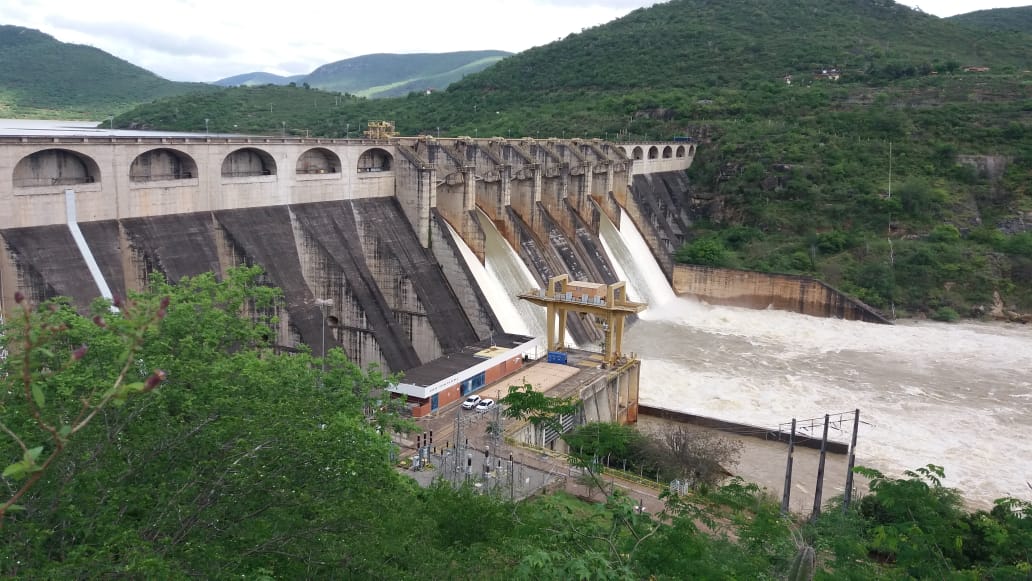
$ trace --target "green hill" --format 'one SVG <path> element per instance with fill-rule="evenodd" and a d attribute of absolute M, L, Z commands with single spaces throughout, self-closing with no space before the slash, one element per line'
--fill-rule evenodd
<path fill-rule="evenodd" d="M 93 47 L 64 43 L 36 30 L 15 26 L 0 26 L 0 117 L 86 117 L 99 118 L 157 98 L 213 89 L 204 84 L 172 82 Z"/>
<path fill-rule="evenodd" d="M 1032 32 L 1032 5 L 1023 7 L 1004 8 L 984 10 L 958 15 L 948 18 L 952 22 L 963 25 L 989 29 L 994 31 L 1015 32 L 1028 34 Z"/>
<path fill-rule="evenodd" d="M 432 54 L 372 54 L 339 61 L 321 66 L 305 77 L 303 81 L 316 88 L 373 97 L 384 97 L 404 95 L 413 90 L 442 89 L 466 75 L 480 71 L 512 54 L 502 51 L 483 51 L 468 51 Z"/>
<path fill-rule="evenodd" d="M 224 87 L 247 86 L 257 86 L 269 84 L 276 85 L 287 85 L 292 82 L 300 82 L 304 79 L 305 75 L 284 76 L 262 72 L 252 72 L 229 77 L 212 82 L 211 84 Z"/>
<path fill-rule="evenodd" d="M 512 53 L 490 50 L 424 54 L 371 54 L 343 60 L 321 66 L 308 75 L 298 75 L 287 77 L 267 73 L 257 72 L 238 75 L 217 81 L 212 84 L 226 87 L 243 86 L 305 84 L 315 88 L 374 98 L 401 96 L 413 91 L 440 90 L 470 74 L 479 72 Z"/>
<path fill-rule="evenodd" d="M 135 110 L 119 119 L 119 123 L 194 129 L 217 107 L 229 122 L 260 132 L 302 129 L 338 137 L 369 119 L 393 119 L 403 134 L 534 136 L 626 138 L 658 138 L 689 134 L 702 143 L 690 176 L 694 188 L 682 203 L 696 224 L 681 258 L 762 270 L 814 274 L 883 309 L 951 318 L 953 312 L 976 315 L 991 306 L 997 290 L 1007 306 L 1032 311 L 1032 171 L 1032 77 L 1032 37 L 1018 34 L 992 34 L 916 11 L 888 0 L 673 0 L 503 60 L 439 93 L 373 101 L 312 93 L 301 99 L 281 87 L 209 97 L 186 97 Z M 837 82 L 818 73 L 832 67 L 841 72 Z M 964 72 L 968 65 L 986 67 L 979 72 Z"/>

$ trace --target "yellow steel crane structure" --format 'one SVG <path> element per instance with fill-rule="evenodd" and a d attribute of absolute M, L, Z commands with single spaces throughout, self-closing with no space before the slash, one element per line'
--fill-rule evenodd
<path fill-rule="evenodd" d="M 381 140 L 396 136 L 395 123 L 392 121 L 368 121 L 368 127 L 364 132 L 364 136 L 369 139 Z"/>
<path fill-rule="evenodd" d="M 570 312 L 591 314 L 602 319 L 605 332 L 603 359 L 606 365 L 613 366 L 623 357 L 622 344 L 625 318 L 630 314 L 642 312 L 648 304 L 629 300 L 626 293 L 626 283 L 622 281 L 609 285 L 580 281 L 571 281 L 566 274 L 551 278 L 545 289 L 537 289 L 520 294 L 518 298 L 546 307 L 548 342 L 548 351 L 559 351 L 565 343 L 567 317 Z"/>

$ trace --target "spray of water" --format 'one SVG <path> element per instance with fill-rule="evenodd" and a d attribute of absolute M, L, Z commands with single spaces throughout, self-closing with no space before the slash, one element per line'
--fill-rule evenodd
<path fill-rule="evenodd" d="M 605 214 L 601 212 L 600 237 L 603 247 L 615 269 L 618 276 L 627 281 L 630 297 L 647 303 L 653 308 L 668 304 L 676 298 L 661 269 L 654 259 L 647 244 L 629 217 L 621 210 L 621 229 L 617 229 Z"/>
<path fill-rule="evenodd" d="M 603 241 L 614 265 L 651 306 L 626 335 L 625 347 L 643 355 L 640 398 L 648 405 L 776 429 L 793 418 L 821 418 L 826 413 L 847 412 L 860 407 L 862 421 L 858 449 L 859 462 L 894 475 L 932 462 L 946 467 L 948 485 L 961 489 L 970 503 L 984 507 L 1000 496 L 1027 497 L 1026 481 L 1032 477 L 1032 439 L 1024 437 L 1032 423 L 1032 377 L 1027 372 L 1032 337 L 1026 328 L 994 324 L 907 322 L 891 326 L 813 317 L 780 311 L 720 307 L 674 296 L 630 220 L 623 218 L 618 232 L 604 219 L 601 230 Z M 851 425 L 832 426 L 831 438 L 848 442 Z"/>
<path fill-rule="evenodd" d="M 947 485 L 961 489 L 970 503 L 984 507 L 1003 495 L 1027 498 L 1026 481 L 1032 479 L 1032 405 L 1032 376 L 1027 372 L 1032 336 L 1025 327 L 978 323 L 946 324 L 915 322 L 888 326 L 821 318 L 770 310 L 763 311 L 714 306 L 675 296 L 633 223 L 625 215 L 620 231 L 603 217 L 600 236 L 617 274 L 628 281 L 631 295 L 651 304 L 625 337 L 625 348 L 643 355 L 640 398 L 644 404 L 772 428 L 796 418 L 816 418 L 860 408 L 862 423 L 857 451 L 860 463 L 893 475 L 930 463 L 946 466 Z M 507 269 L 526 270 L 487 220 L 485 230 L 489 235 L 488 272 L 494 257 L 510 256 Z M 832 427 L 831 438 L 848 442 L 850 425 Z M 507 291 L 491 302 L 499 305 L 514 294 Z M 525 320 L 543 321 L 542 314 L 521 317 Z M 511 278 L 494 269 L 500 283 Z"/>
<path fill-rule="evenodd" d="M 490 271 L 479 261 L 474 253 L 451 226 L 446 223 L 448 230 L 459 249 L 467 266 L 470 270 L 479 287 L 487 299 L 495 315 L 505 332 L 526 335 L 530 334 L 530 329 L 527 322 L 518 309 L 516 302 L 506 290 L 498 276 L 496 271 Z"/>
<path fill-rule="evenodd" d="M 819 418 L 825 414 L 861 409 L 862 423 L 858 448 L 859 462 L 897 476 L 904 470 L 932 463 L 946 466 L 946 484 L 961 489 L 970 503 L 983 507 L 1002 496 L 1028 497 L 1025 482 L 1032 476 L 1032 441 L 1023 436 L 1032 424 L 1032 381 L 1027 372 L 1027 353 L 1032 352 L 1032 340 L 1026 330 L 1008 326 L 971 323 L 949 325 L 923 322 L 889 326 L 811 317 L 789 313 L 717 307 L 680 299 L 662 308 L 651 310 L 629 331 L 624 344 L 643 355 L 641 400 L 644 404 L 773 428 L 794 418 Z M 848 442 L 850 426 L 840 426 L 830 437 Z"/>

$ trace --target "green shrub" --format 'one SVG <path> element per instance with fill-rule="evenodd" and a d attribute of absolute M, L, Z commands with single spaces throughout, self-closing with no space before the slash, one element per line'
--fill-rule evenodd
<path fill-rule="evenodd" d="M 706 238 L 696 240 L 681 247 L 674 255 L 678 262 L 705 266 L 728 267 L 732 264 L 731 255 L 721 241 L 713 238 Z"/>
<path fill-rule="evenodd" d="M 998 229 L 988 226 L 983 225 L 971 231 L 968 236 L 970 240 L 987 245 L 993 248 L 998 249 L 1004 245 L 1007 239 L 1005 235 Z"/>
<path fill-rule="evenodd" d="M 948 306 L 944 306 L 937 309 L 931 316 L 932 320 L 947 322 L 952 322 L 958 319 L 960 316 L 954 309 Z"/>
<path fill-rule="evenodd" d="M 936 226 L 928 236 L 929 240 L 933 242 L 952 243 L 956 242 L 960 240 L 960 232 L 956 227 L 948 224 Z"/>
<path fill-rule="evenodd" d="M 833 231 L 817 234 L 816 241 L 816 245 L 822 254 L 835 254 L 844 250 L 850 246 L 850 242 L 847 233 L 837 230 L 831 230 Z"/>
<path fill-rule="evenodd" d="M 1020 234 L 1014 235 L 1005 240 L 1003 247 L 1004 251 L 1011 255 L 1022 256 L 1032 258 L 1032 232 L 1025 232 Z"/>

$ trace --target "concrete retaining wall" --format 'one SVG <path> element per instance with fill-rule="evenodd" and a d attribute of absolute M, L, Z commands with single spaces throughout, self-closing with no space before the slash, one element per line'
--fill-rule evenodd
<path fill-rule="evenodd" d="M 760 427 L 682 412 L 639 405 L 638 410 L 639 415 L 651 416 L 740 435 L 751 436 L 769 441 L 785 442 L 787 444 L 789 440 L 789 433 L 778 430 Z M 814 449 L 820 449 L 822 440 L 796 433 L 794 440 L 796 446 Z M 848 444 L 829 440 L 826 447 L 827 453 L 840 454 L 848 454 Z"/>
<path fill-rule="evenodd" d="M 829 317 L 885 324 L 892 323 L 872 308 L 816 279 L 796 275 L 772 274 L 741 270 L 679 264 L 674 266 L 672 287 L 676 293 L 693 296 L 710 303 L 758 309 L 772 308 L 821 317 Z"/>

